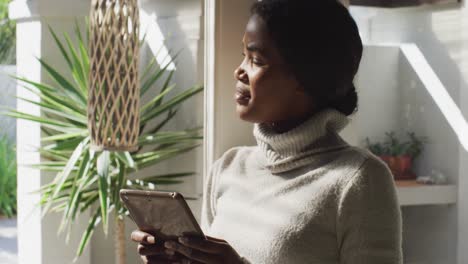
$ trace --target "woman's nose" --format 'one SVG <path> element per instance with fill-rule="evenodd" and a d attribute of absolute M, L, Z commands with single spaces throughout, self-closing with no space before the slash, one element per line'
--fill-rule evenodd
<path fill-rule="evenodd" d="M 244 83 L 247 83 L 248 80 L 247 75 L 244 69 L 240 66 L 234 71 L 234 78 Z"/>

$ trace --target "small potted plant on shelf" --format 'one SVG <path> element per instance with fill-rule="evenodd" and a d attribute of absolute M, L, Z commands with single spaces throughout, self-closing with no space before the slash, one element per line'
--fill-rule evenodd
<path fill-rule="evenodd" d="M 417 137 L 414 132 L 406 132 L 410 140 L 402 141 L 396 137 L 395 132 L 391 131 L 386 133 L 386 140 L 383 142 L 371 142 L 367 136 L 366 139 L 366 146 L 370 151 L 381 159 L 388 165 L 394 176 L 395 180 L 403 180 L 416 179 L 416 174 L 411 171 L 413 161 L 421 152 L 423 148 L 423 144 L 428 141 L 426 137 Z"/>

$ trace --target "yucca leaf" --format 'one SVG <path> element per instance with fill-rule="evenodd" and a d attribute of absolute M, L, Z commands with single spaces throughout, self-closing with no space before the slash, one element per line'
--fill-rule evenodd
<path fill-rule="evenodd" d="M 77 20 L 75 18 L 74 25 L 74 29 L 75 35 L 77 38 L 79 43 L 85 43 L 85 41 L 83 39 L 82 33 L 79 25 Z"/>
<path fill-rule="evenodd" d="M 70 223 L 74 221 L 76 214 L 75 214 L 80 202 L 80 198 L 82 193 L 80 187 L 78 183 L 79 179 L 83 178 L 88 172 L 91 165 L 90 160 L 92 150 L 86 151 L 84 156 L 80 163 L 80 167 L 73 180 L 72 189 L 70 193 L 70 197 L 62 219 L 61 226 L 64 226 L 68 222 Z M 70 212 L 72 212 L 71 215 L 71 220 L 70 217 Z"/>
<path fill-rule="evenodd" d="M 143 159 L 135 160 L 138 168 L 141 169 L 151 166 L 158 163 L 162 161 L 176 156 L 194 149 L 200 145 L 192 145 L 194 146 L 190 146 L 177 149 L 170 151 L 158 151 L 152 152 L 152 155 L 146 155 Z"/>
<path fill-rule="evenodd" d="M 38 150 L 40 154 L 42 154 L 44 157 L 49 158 L 56 159 L 54 160 L 68 161 L 69 157 L 68 155 L 65 155 L 59 152 L 52 150 L 43 148 L 39 148 Z"/>
<path fill-rule="evenodd" d="M 150 101 L 142 107 L 141 106 L 140 113 L 143 115 L 153 108 L 159 106 L 159 105 L 161 101 L 164 97 L 166 95 L 177 86 L 174 85 L 176 84 L 172 85 L 165 90 L 160 93 Z"/>
<path fill-rule="evenodd" d="M 118 159 L 123 162 L 124 162 L 125 166 L 129 168 L 135 168 L 136 165 L 133 159 L 131 154 L 127 151 L 123 152 L 116 152 L 115 154 Z"/>
<path fill-rule="evenodd" d="M 157 61 L 158 56 L 159 58 L 160 52 L 166 47 L 163 45 L 161 45 L 156 52 L 157 53 L 154 53 L 152 58 L 143 71 L 143 73 L 141 76 L 141 80 L 144 81 L 148 79 L 146 78 L 150 75 L 149 74 L 153 68 Z M 168 52 L 168 53 L 162 61 L 163 61 L 170 55 L 171 51 Z"/>
<path fill-rule="evenodd" d="M 179 51 L 173 58 L 173 59 L 168 61 L 163 67 L 163 68 L 157 70 L 156 73 L 151 76 L 145 81 L 143 83 L 140 90 L 141 91 L 140 94 L 143 95 L 153 86 L 166 71 L 168 67 L 172 64 L 174 59 L 179 55 Z"/>
<path fill-rule="evenodd" d="M 110 155 L 108 151 L 103 151 L 99 156 L 97 160 L 97 171 L 99 178 L 98 182 L 99 184 L 99 195 L 100 203 L 102 218 L 103 222 L 104 232 L 107 236 L 108 224 L 108 208 L 109 206 L 108 187 L 110 159 Z"/>
<path fill-rule="evenodd" d="M 8 108 L 9 112 L 4 113 L 4 115 L 16 118 L 24 119 L 41 123 L 42 124 L 47 124 L 55 126 L 63 127 L 68 128 L 75 128 L 70 125 L 70 124 L 63 122 L 47 118 L 40 117 L 33 115 L 21 112 L 18 111 L 12 108 Z"/>
<path fill-rule="evenodd" d="M 45 146 L 44 148 L 53 149 L 53 150 L 62 151 L 73 151 L 78 146 L 80 142 L 82 142 L 84 138 L 80 137 L 75 137 L 66 140 L 56 141 L 56 143 L 53 143 Z"/>
<path fill-rule="evenodd" d="M 84 150 L 88 147 L 89 137 L 86 137 L 77 147 L 74 151 L 62 172 L 59 172 L 53 181 L 53 183 L 57 184 L 55 188 L 51 198 L 52 200 L 62 191 L 62 187 L 65 182 L 72 171 Z M 50 207 L 50 203 L 49 203 L 45 206 L 43 216 L 47 213 L 48 208 Z"/>
<path fill-rule="evenodd" d="M 66 118 L 70 116 L 70 119 L 74 119 L 79 122 L 85 122 L 86 120 L 84 115 L 80 113 L 74 111 L 70 111 L 69 109 L 62 107 L 63 105 L 58 104 L 48 98 L 43 93 L 42 96 L 40 96 L 42 100 L 40 102 L 27 99 L 22 97 L 16 96 L 15 97 L 20 100 L 45 108 L 52 110 L 61 112 L 62 115 Z"/>
<path fill-rule="evenodd" d="M 85 211 L 93 204 L 99 199 L 99 194 L 95 194 L 87 199 L 82 199 L 82 203 L 83 203 L 80 207 L 80 211 L 81 213 Z"/>
<path fill-rule="evenodd" d="M 62 42 L 60 41 L 55 32 L 49 25 L 48 27 L 49 31 L 53 37 L 56 44 L 59 49 L 60 50 L 63 57 L 67 63 L 70 69 L 70 70 L 74 68 L 73 67 L 70 59 L 68 54 L 63 46 Z"/>
<path fill-rule="evenodd" d="M 84 137 L 88 135 L 88 130 L 83 130 L 83 131 L 72 133 L 68 133 L 60 134 L 52 136 L 42 138 L 41 141 L 44 142 L 54 141 L 65 140 L 80 137 Z"/>
<path fill-rule="evenodd" d="M 42 185 L 39 189 L 29 192 L 32 194 L 37 193 L 52 194 L 53 191 L 57 185 L 56 183 L 50 183 Z M 70 178 L 66 180 L 63 186 L 63 188 L 69 188 L 73 184 L 73 180 L 74 179 Z"/>
<path fill-rule="evenodd" d="M 198 135 L 198 133 L 190 132 L 168 132 L 164 133 L 159 133 L 151 135 L 145 135 L 144 137 L 140 137 L 139 140 L 139 144 L 142 145 L 163 144 L 174 143 L 179 143 L 185 141 L 199 140 L 203 138 L 202 136 Z"/>
<path fill-rule="evenodd" d="M 157 125 L 153 128 L 148 131 L 145 135 L 151 135 L 156 133 L 161 129 L 177 114 L 178 110 L 179 109 L 173 110 L 174 109 L 169 109 L 169 112 L 168 112 L 166 117 Z"/>
<path fill-rule="evenodd" d="M 146 66 L 141 75 L 141 80 L 145 81 L 145 80 L 155 64 L 157 60 L 156 59 L 157 56 L 153 56 L 149 63 Z M 158 52 L 158 54 L 161 49 L 161 46 L 160 49 L 159 48 Z"/>
<path fill-rule="evenodd" d="M 126 180 L 125 177 L 125 173 L 126 169 L 125 165 L 122 161 L 118 160 L 118 170 L 119 168 L 118 176 L 116 180 L 116 185 L 114 189 L 113 196 L 113 200 L 117 211 L 120 209 L 121 205 L 120 199 L 119 197 L 119 193 L 125 184 Z"/>
<path fill-rule="evenodd" d="M 73 67 L 72 72 L 72 74 L 77 84 L 81 89 L 82 93 L 86 96 L 84 97 L 87 98 L 87 83 L 88 73 L 86 72 L 85 71 L 80 57 L 79 57 L 77 52 L 73 45 L 71 40 L 68 34 L 64 33 L 65 37 L 69 52 L 70 52 L 72 60 Z"/>
<path fill-rule="evenodd" d="M 40 58 L 38 58 L 41 64 L 46 70 L 53 79 L 60 85 L 59 87 L 65 90 L 71 97 L 75 99 L 82 104 L 85 105 L 87 104 L 87 100 L 81 89 L 77 89 L 64 77 L 60 74 L 52 67 L 50 65 Z"/>
<path fill-rule="evenodd" d="M 44 88 L 46 87 L 34 86 L 37 85 L 33 82 L 26 82 L 35 87 L 40 91 L 38 92 L 24 85 L 22 85 L 23 88 L 33 93 L 39 97 L 43 100 L 55 106 L 60 108 L 65 111 L 78 115 L 85 116 L 86 112 L 85 108 L 80 108 L 76 106 L 76 102 L 70 100 L 67 94 L 58 93 L 56 92 L 51 92 Z"/>
<path fill-rule="evenodd" d="M 170 83 L 174 74 L 174 71 L 171 71 L 168 75 L 166 79 L 160 92 L 160 94 L 165 93 L 167 89 L 171 89 L 173 88 L 169 88 L 173 85 L 170 86 Z M 164 96 L 163 95 L 160 99 L 155 102 L 154 106 L 159 106 L 162 102 L 164 98 Z M 176 85 L 174 84 L 173 84 L 174 86 Z"/>
<path fill-rule="evenodd" d="M 75 121 L 80 127 L 86 128 L 87 126 L 87 120 L 83 117 L 79 115 L 68 114 L 67 112 L 61 111 L 61 109 L 57 109 L 57 108 L 50 104 L 34 101 L 24 98 L 15 96 L 21 100 L 35 105 L 40 106 L 42 111 L 56 115 L 66 119 Z"/>
<path fill-rule="evenodd" d="M 83 66 L 83 70 L 86 75 L 85 76 L 89 74 L 90 70 L 90 66 L 89 57 L 88 53 L 84 45 L 84 42 L 80 41 L 79 43 L 79 47 L 81 59 Z M 87 86 L 87 81 L 88 79 L 86 78 L 86 84 Z M 87 92 L 87 87 L 85 87 L 86 89 Z"/>
<path fill-rule="evenodd" d="M 75 262 L 78 257 L 82 255 L 84 249 L 88 243 L 91 236 L 94 231 L 95 227 L 98 225 L 101 220 L 101 208 L 97 208 L 94 212 L 83 235 L 78 248 L 77 255 L 74 261 Z"/>
<path fill-rule="evenodd" d="M 178 95 L 173 97 L 167 102 L 153 109 L 148 113 L 141 116 L 141 122 L 148 122 L 148 120 L 152 119 L 158 116 L 162 113 L 172 108 L 173 108 L 184 101 L 190 98 L 194 95 L 202 91 L 204 87 L 198 86 L 196 86 L 186 90 Z"/>

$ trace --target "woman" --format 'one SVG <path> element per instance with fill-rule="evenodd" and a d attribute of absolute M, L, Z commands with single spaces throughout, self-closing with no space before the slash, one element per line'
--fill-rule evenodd
<path fill-rule="evenodd" d="M 157 238 L 139 231 L 133 231 L 132 239 L 139 243 L 139 251 L 145 263 L 172 263 L 170 256 L 177 252 L 184 256 L 182 263 L 274 263 L 297 264 L 301 263 L 392 264 L 402 263 L 401 235 L 402 229 L 401 213 L 397 200 L 392 174 L 385 164 L 368 151 L 348 144 L 338 134 L 349 122 L 357 107 L 357 94 L 353 82 L 362 54 L 362 45 L 356 25 L 345 6 L 333 0 L 312 1 L 308 0 L 264 0 L 255 3 L 243 37 L 243 61 L 235 71 L 237 82 L 235 96 L 237 113 L 242 120 L 255 123 L 253 133 L 258 145 L 253 147 L 240 146 L 228 150 L 213 165 L 204 187 L 201 227 L 209 236 L 207 241 L 194 240 L 169 243 L 157 243 Z"/>

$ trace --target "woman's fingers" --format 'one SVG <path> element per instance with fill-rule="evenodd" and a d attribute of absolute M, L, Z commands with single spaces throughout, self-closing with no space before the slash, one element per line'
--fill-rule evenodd
<path fill-rule="evenodd" d="M 162 244 L 154 245 L 149 245 L 140 243 L 137 247 L 137 252 L 141 255 L 155 255 L 168 254 L 166 253 L 166 249 Z"/>
<path fill-rule="evenodd" d="M 156 243 L 156 238 L 152 235 L 148 233 L 144 232 L 140 230 L 134 230 L 131 234 L 131 239 L 135 242 L 151 245 Z"/>
<path fill-rule="evenodd" d="M 179 240 L 180 243 L 188 247 L 196 249 L 207 253 L 220 254 L 224 249 L 224 243 L 213 240 L 206 240 L 198 238 L 182 237 L 180 237 Z"/>
<path fill-rule="evenodd" d="M 151 256 L 142 256 L 141 258 L 145 264 L 172 264 L 176 263 L 181 264 L 205 264 L 205 263 L 194 260 L 192 260 L 185 258 L 181 258 L 167 259 L 159 257 Z"/>
<path fill-rule="evenodd" d="M 141 256 L 141 258 L 145 264 L 165 264 L 182 263 L 181 259 L 180 258 L 160 256 Z"/>
<path fill-rule="evenodd" d="M 174 241 L 166 241 L 165 244 L 166 248 L 173 249 L 188 258 L 188 259 L 198 261 L 202 263 L 211 264 L 215 264 L 222 263 L 217 254 L 213 254 L 198 250 L 178 243 Z M 181 262 L 184 263 L 196 263 L 194 262 Z"/>

